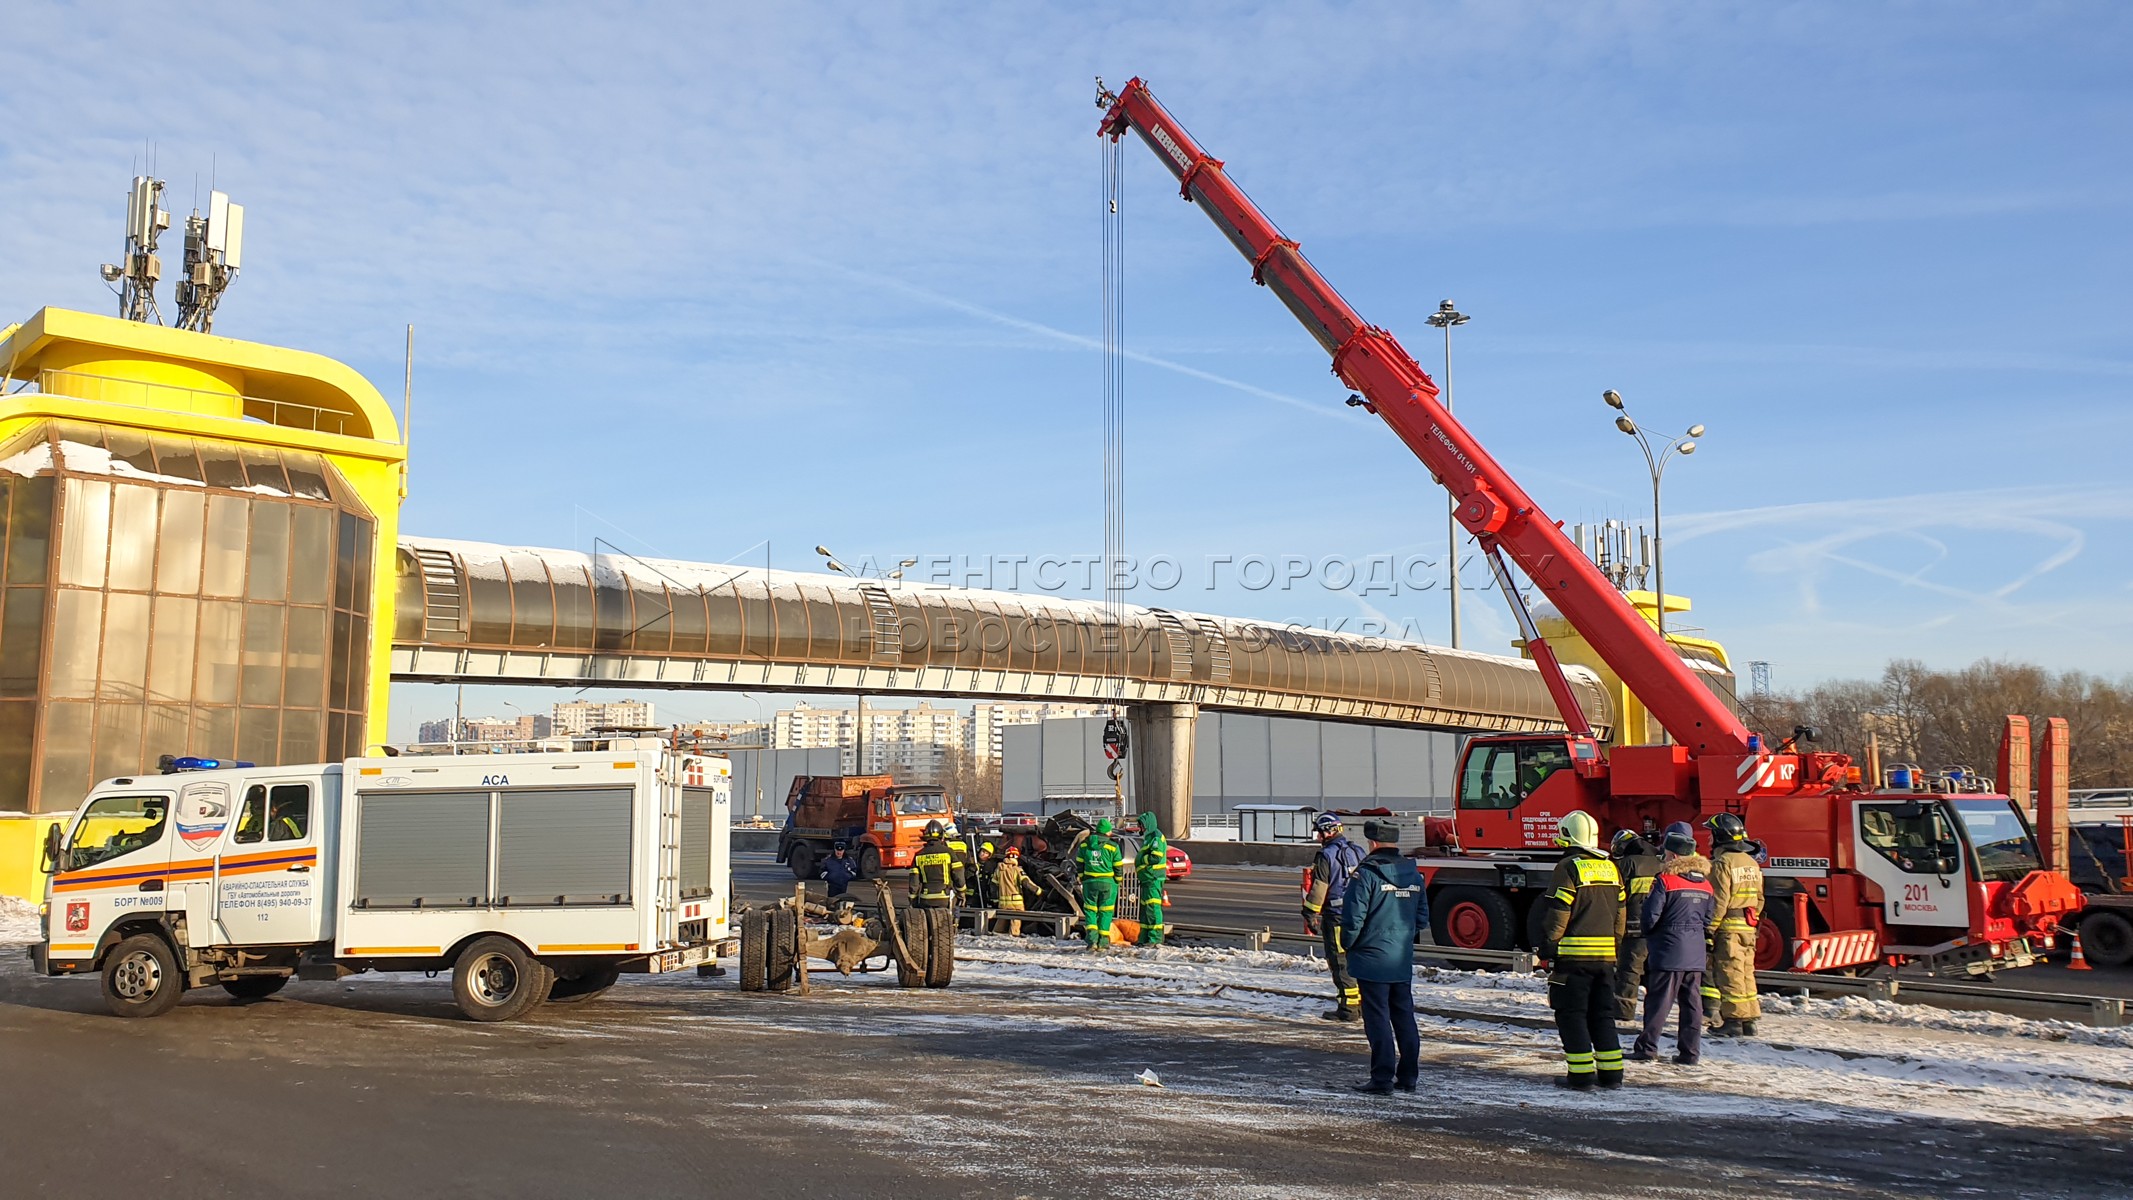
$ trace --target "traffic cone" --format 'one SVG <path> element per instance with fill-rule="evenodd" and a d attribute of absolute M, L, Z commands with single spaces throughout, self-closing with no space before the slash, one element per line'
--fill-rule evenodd
<path fill-rule="evenodd" d="M 2082 940 L 2077 931 L 2072 938 L 2072 953 L 2068 966 L 2070 970 L 2089 971 L 2094 970 L 2086 961 L 2083 951 Z"/>

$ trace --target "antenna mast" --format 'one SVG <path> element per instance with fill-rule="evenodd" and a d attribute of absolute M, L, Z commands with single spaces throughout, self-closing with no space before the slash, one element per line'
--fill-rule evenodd
<path fill-rule="evenodd" d="M 203 218 L 197 209 L 187 219 L 185 237 L 185 272 L 175 287 L 179 309 L 177 327 L 210 333 L 218 301 L 240 270 L 244 209 L 219 190 L 211 190 L 208 214 Z"/>
<path fill-rule="evenodd" d="M 154 293 L 161 270 L 157 247 L 160 232 L 169 227 L 169 216 L 160 203 L 165 182 L 145 175 L 135 177 L 128 194 L 126 209 L 126 233 L 122 263 L 103 264 L 100 269 L 104 281 L 120 284 L 120 317 L 133 321 L 162 323 Z"/>

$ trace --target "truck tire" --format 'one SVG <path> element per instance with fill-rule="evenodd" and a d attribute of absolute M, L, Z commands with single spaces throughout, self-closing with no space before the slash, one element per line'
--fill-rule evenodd
<path fill-rule="evenodd" d="M 1516 937 L 1516 918 L 1510 899 L 1501 892 L 1487 888 L 1468 886 L 1445 887 L 1440 895 L 1431 899 L 1432 931 L 1438 947 L 1507 950 L 1513 948 Z"/>
<path fill-rule="evenodd" d="M 566 976 L 559 974 L 548 995 L 548 1002 L 555 1004 L 582 1004 L 596 999 L 615 985 L 619 978 L 619 968 L 612 963 L 584 964 L 574 969 L 574 975 Z"/>
<path fill-rule="evenodd" d="M 928 947 L 924 985 L 929 988 L 947 988 L 952 980 L 955 960 L 956 916 L 954 909 L 926 909 L 929 924 Z"/>
<path fill-rule="evenodd" d="M 899 917 L 904 943 L 910 953 L 909 959 L 899 958 L 897 964 L 899 986 L 906 988 L 920 987 L 925 985 L 931 960 L 930 951 L 934 912 L 953 912 L 945 909 L 938 910 L 908 907 L 901 910 Z"/>
<path fill-rule="evenodd" d="M 102 973 L 102 987 L 106 1005 L 114 1015 L 124 1017 L 153 1017 L 166 1013 L 179 1002 L 185 989 L 185 977 L 168 942 L 155 934 L 136 934 L 120 941 L 107 955 Z"/>
<path fill-rule="evenodd" d="M 1789 896 L 1784 898 L 1784 904 L 1766 909 L 1759 920 L 1754 951 L 1754 969 L 1758 971 L 1791 971 L 1794 965 L 1794 923 Z"/>
<path fill-rule="evenodd" d="M 816 877 L 816 858 L 814 848 L 810 843 L 796 842 L 791 846 L 787 863 L 796 879 L 803 880 L 810 880 Z"/>
<path fill-rule="evenodd" d="M 769 933 L 769 914 L 765 910 L 751 909 L 743 914 L 740 922 L 739 983 L 741 991 L 756 992 L 767 990 L 767 952 Z"/>
<path fill-rule="evenodd" d="M 2118 912 L 2098 911 L 2087 916 L 2081 923 L 2078 934 L 2085 959 L 2093 965 L 2104 967 L 2122 966 L 2133 960 L 2133 922 Z"/>
<path fill-rule="evenodd" d="M 878 848 L 870 845 L 863 848 L 859 856 L 857 867 L 859 878 L 863 880 L 872 880 L 880 877 L 882 870 L 881 856 Z"/>
<path fill-rule="evenodd" d="M 793 984 L 795 960 L 794 940 L 798 925 L 797 915 L 786 909 L 773 909 L 768 912 L 768 930 L 765 959 L 765 984 L 768 991 L 785 992 Z"/>
<path fill-rule="evenodd" d="M 279 992 L 289 981 L 289 976 L 267 975 L 243 976 L 222 982 L 221 986 L 233 998 L 243 1001 L 263 999 Z"/>
<path fill-rule="evenodd" d="M 539 1006 L 546 998 L 554 981 L 554 973 L 514 940 L 492 934 L 476 939 L 459 954 L 453 970 L 453 988 L 456 1004 L 469 1019 L 482 1022 L 513 1021 Z"/>

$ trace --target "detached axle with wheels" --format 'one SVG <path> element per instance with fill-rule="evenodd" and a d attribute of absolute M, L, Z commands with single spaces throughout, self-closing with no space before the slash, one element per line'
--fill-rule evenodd
<path fill-rule="evenodd" d="M 743 991 L 808 991 L 807 963 L 824 959 L 841 974 L 895 968 L 900 986 L 943 988 L 951 985 L 955 953 L 955 910 L 948 908 L 899 908 L 884 881 L 876 879 L 877 907 L 871 914 L 849 903 L 833 907 L 807 901 L 803 889 L 771 906 L 747 909 L 740 915 L 740 986 Z"/>

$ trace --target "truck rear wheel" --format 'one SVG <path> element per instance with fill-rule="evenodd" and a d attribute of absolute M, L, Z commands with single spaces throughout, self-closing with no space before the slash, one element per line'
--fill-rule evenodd
<path fill-rule="evenodd" d="M 166 1013 L 181 1000 L 186 982 L 169 943 L 154 934 L 138 934 L 121 940 L 109 953 L 102 972 L 102 987 L 107 1006 L 114 1015 L 125 1017 L 153 1017 Z"/>
<path fill-rule="evenodd" d="M 547 997 L 549 1003 L 566 1004 L 579 1004 L 594 1000 L 614 986 L 619 978 L 619 968 L 610 963 L 584 965 L 574 969 L 574 974 L 566 976 L 559 973 Z"/>
<path fill-rule="evenodd" d="M 791 846 L 787 861 L 796 879 L 809 880 L 816 877 L 816 857 L 813 845 L 799 841 Z"/>
<path fill-rule="evenodd" d="M 1431 900 L 1432 930 L 1438 945 L 1466 949 L 1511 950 L 1515 941 L 1516 919 L 1510 899 L 1501 892 L 1479 887 L 1456 886 L 1445 888 L 1440 896 Z"/>
<path fill-rule="evenodd" d="M 769 915 L 765 910 L 752 909 L 742 915 L 740 926 L 739 985 L 742 991 L 766 991 L 767 971 L 767 951 L 769 931 Z"/>
<path fill-rule="evenodd" d="M 950 986 L 954 970 L 955 956 L 956 914 L 953 909 L 942 908 L 925 910 L 929 925 L 928 946 L 924 984 L 927 988 L 944 988 Z"/>
<path fill-rule="evenodd" d="M 872 880 L 879 877 L 882 872 L 881 854 L 877 848 L 871 845 L 863 848 L 858 859 L 858 875 L 863 880 Z"/>
<path fill-rule="evenodd" d="M 544 1002 L 554 982 L 554 974 L 516 942 L 508 938 L 493 935 L 476 939 L 458 956 L 453 973 L 454 996 L 460 1010 L 471 1019 L 485 1023 L 515 1020 Z"/>
<path fill-rule="evenodd" d="M 2101 911 L 2091 914 L 2082 921 L 2078 934 L 2085 959 L 2093 965 L 2107 967 L 2121 966 L 2133 960 L 2133 922 L 2117 912 Z"/>
<path fill-rule="evenodd" d="M 221 985 L 228 994 L 237 1000 L 254 1000 L 266 998 L 279 992 L 289 982 L 289 977 L 274 975 L 254 975 L 223 981 Z"/>

